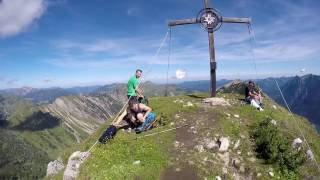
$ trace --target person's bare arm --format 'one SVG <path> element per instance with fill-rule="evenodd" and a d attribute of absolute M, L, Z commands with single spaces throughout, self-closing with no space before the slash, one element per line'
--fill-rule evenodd
<path fill-rule="evenodd" d="M 145 105 L 140 103 L 139 106 L 140 109 L 146 111 L 146 112 L 143 117 L 144 120 L 152 110 L 153 109 Z"/>
<path fill-rule="evenodd" d="M 249 92 L 249 96 L 252 97 L 255 95 L 254 92 L 250 91 Z"/>

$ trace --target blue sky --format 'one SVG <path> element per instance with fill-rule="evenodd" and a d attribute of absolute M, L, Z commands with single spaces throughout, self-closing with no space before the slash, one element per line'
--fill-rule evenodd
<path fill-rule="evenodd" d="M 167 21 L 173 19 L 194 18 L 203 6 L 203 0 L 89 0 L 0 0 L 0 89 L 26 86 L 37 87 L 51 87 L 56 86 L 65 87 L 104 84 L 115 82 L 125 82 L 134 72 L 137 67 L 146 70 L 150 68 L 150 72 L 145 74 L 145 80 L 150 80 L 156 82 L 163 82 L 166 76 L 166 72 L 168 53 L 168 38 L 158 56 L 154 56 L 161 42 L 164 38 L 168 30 Z M 215 34 L 216 54 L 218 65 L 218 79 L 255 78 L 274 76 L 280 76 L 301 75 L 300 69 L 305 68 L 305 73 L 320 74 L 320 34 L 320 1 L 306 0 L 268 0 L 264 1 L 250 0 L 211 0 L 210 2 L 226 17 L 252 17 L 256 38 L 256 42 L 252 48 L 247 26 L 239 24 L 224 24 Z M 174 77 L 177 69 L 184 69 L 187 73 L 185 80 L 209 79 L 209 61 L 207 33 L 197 25 L 178 26 L 172 29 L 172 52 L 169 76 L 172 83 L 177 81 Z M 258 75 L 254 71 L 253 56 L 257 64 Z"/>

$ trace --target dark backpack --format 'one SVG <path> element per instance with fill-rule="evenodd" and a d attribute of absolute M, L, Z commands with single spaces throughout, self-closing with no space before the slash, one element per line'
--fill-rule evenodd
<path fill-rule="evenodd" d="M 140 104 L 141 103 L 147 105 L 149 104 L 149 102 L 148 98 L 144 96 L 143 99 L 141 96 L 138 100 Z"/>
<path fill-rule="evenodd" d="M 110 125 L 102 135 L 99 139 L 99 142 L 104 144 L 105 143 L 109 140 L 111 139 L 116 135 L 117 129 L 115 126 L 111 125 Z"/>

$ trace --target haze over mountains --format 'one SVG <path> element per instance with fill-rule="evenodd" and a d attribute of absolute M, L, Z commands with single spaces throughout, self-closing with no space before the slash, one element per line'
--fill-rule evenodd
<path fill-rule="evenodd" d="M 320 76 L 310 74 L 301 77 L 297 76 L 293 77 L 281 77 L 276 79 L 280 87 L 283 91 L 284 96 L 292 110 L 294 112 L 305 117 L 318 126 L 320 126 L 320 112 L 316 111 L 316 110 L 320 103 Z M 79 87 L 67 88 L 61 88 L 57 87 L 41 89 L 27 87 L 12 89 L 0 90 L 0 94 L 4 96 L 9 96 L 16 99 L 19 97 L 24 100 L 30 101 L 32 103 L 42 104 L 54 102 L 57 98 L 65 96 L 70 96 L 100 94 L 107 92 L 112 97 L 121 101 L 125 101 L 126 99 L 125 95 L 126 91 L 126 84 L 120 83 L 114 83 L 114 84 Z M 210 86 L 208 80 L 202 80 L 200 81 L 189 81 L 178 84 L 170 84 L 168 87 L 168 95 L 175 95 L 187 92 L 187 93 L 196 92 L 209 92 Z M 262 88 L 265 93 L 281 105 L 284 105 L 282 98 L 273 78 L 268 78 L 264 79 L 260 79 L 256 80 L 257 84 Z M 162 84 L 156 84 L 149 82 L 147 82 L 142 84 L 145 96 L 164 96 L 166 92 L 166 86 Z M 220 87 L 232 81 L 224 79 L 217 81 L 217 87 Z M 0 119 L 4 119 L 5 113 L 0 114 Z"/>

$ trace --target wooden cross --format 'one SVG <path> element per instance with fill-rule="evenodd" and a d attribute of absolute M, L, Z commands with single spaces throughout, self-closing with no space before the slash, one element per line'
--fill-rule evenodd
<path fill-rule="evenodd" d="M 172 27 L 173 26 L 189 24 L 201 24 L 202 27 L 208 31 L 209 44 L 210 62 L 210 72 L 211 78 L 210 82 L 211 97 L 215 97 L 216 95 L 216 72 L 217 64 L 215 60 L 214 38 L 214 31 L 220 28 L 221 24 L 224 23 L 241 23 L 250 24 L 252 19 L 248 18 L 232 18 L 224 17 L 220 16 L 218 11 L 212 8 L 210 8 L 208 0 L 204 0 L 205 6 L 205 8 L 200 11 L 197 17 L 197 18 L 186 19 L 180 20 L 169 21 L 168 26 Z"/>

